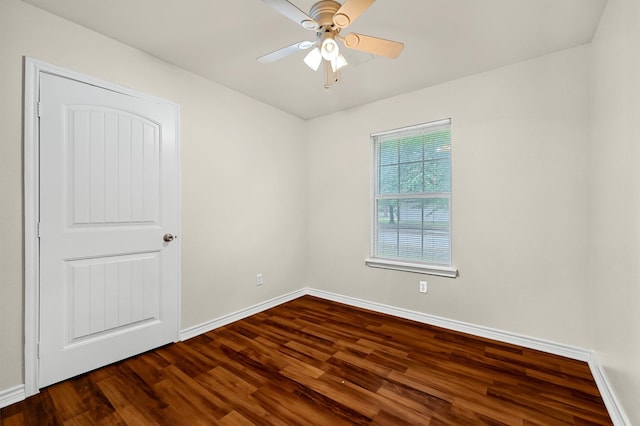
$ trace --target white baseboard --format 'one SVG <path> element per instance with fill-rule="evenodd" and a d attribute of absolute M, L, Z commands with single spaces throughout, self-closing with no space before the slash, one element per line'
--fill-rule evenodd
<path fill-rule="evenodd" d="M 180 340 L 183 341 L 223 326 L 250 316 L 279 305 L 303 296 L 306 294 L 306 289 L 301 289 L 246 308 L 240 310 L 189 328 L 185 329 L 180 332 Z"/>
<path fill-rule="evenodd" d="M 20 385 L 4 390 L 0 390 L 0 409 L 15 403 L 22 401 L 26 398 L 25 389 L 25 385 Z"/>
<path fill-rule="evenodd" d="M 592 352 L 585 349 L 527 336 L 432 315 L 338 294 L 310 288 L 304 288 L 299 290 L 255 305 L 210 321 L 183 330 L 180 334 L 180 340 L 185 340 L 207 332 L 305 295 L 310 295 L 340 303 L 415 321 L 498 341 L 558 355 L 577 360 L 588 362 L 592 359 Z"/>
<path fill-rule="evenodd" d="M 307 288 L 306 294 L 356 307 L 387 314 L 419 322 L 494 340 L 501 342 L 508 343 L 557 355 L 576 360 L 587 362 L 611 419 L 615 426 L 630 426 L 631 424 L 610 385 L 603 368 L 598 362 L 593 351 L 585 349 L 504 331 L 481 326 L 404 309 L 315 289 Z"/>
<path fill-rule="evenodd" d="M 289 293 L 186 329 L 180 331 L 180 340 L 183 341 L 298 298 L 305 295 L 309 295 L 365 309 L 469 334 L 473 335 L 566 357 L 572 359 L 587 362 L 612 420 L 615 426 L 627 426 L 631 424 L 625 414 L 620 403 L 612 389 L 603 368 L 598 362 L 592 351 L 559 343 L 463 322 L 356 298 L 310 288 L 304 288 L 299 290 Z M 21 385 L 5 390 L 0 390 L 0 408 L 7 406 L 25 399 L 25 386 Z"/>
<path fill-rule="evenodd" d="M 307 294 L 353 306 L 416 321 L 423 323 L 470 334 L 475 336 L 487 338 L 528 348 L 554 354 L 581 361 L 588 362 L 591 358 L 591 351 L 576 347 L 490 328 L 418 312 L 342 295 L 308 288 Z"/>
<path fill-rule="evenodd" d="M 623 409 L 621 404 L 617 398 L 611 387 L 604 369 L 598 361 L 595 353 L 593 353 L 589 365 L 595 381 L 604 403 L 608 411 L 612 421 L 615 426 L 630 426 L 631 423 Z"/>

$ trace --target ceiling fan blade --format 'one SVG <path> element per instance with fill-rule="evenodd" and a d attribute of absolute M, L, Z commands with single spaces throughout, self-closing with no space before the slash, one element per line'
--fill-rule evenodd
<path fill-rule="evenodd" d="M 394 59 L 398 57 L 404 48 L 404 44 L 399 42 L 384 39 L 355 33 L 350 33 L 342 39 L 346 47 L 357 50 Z"/>
<path fill-rule="evenodd" d="M 318 23 L 309 16 L 287 0 L 263 0 L 263 1 L 281 14 L 307 29 L 314 30 L 318 27 Z"/>
<path fill-rule="evenodd" d="M 307 41 L 301 41 L 275 51 L 257 58 L 258 62 L 265 63 L 263 64 L 271 63 L 278 60 L 300 51 L 308 49 L 316 44 L 315 42 Z"/>
<path fill-rule="evenodd" d="M 340 28 L 345 28 L 356 20 L 375 0 L 347 0 L 334 15 L 333 20 L 335 25 Z"/>

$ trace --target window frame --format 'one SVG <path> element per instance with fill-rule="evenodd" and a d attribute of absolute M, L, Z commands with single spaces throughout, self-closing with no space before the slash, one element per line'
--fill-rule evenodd
<path fill-rule="evenodd" d="M 378 156 L 379 138 L 391 135 L 397 135 L 399 139 L 404 134 L 410 134 L 416 132 L 425 131 L 430 128 L 446 126 L 451 130 L 451 119 L 445 119 L 370 134 L 371 152 L 371 192 L 370 196 L 371 208 L 371 227 L 370 256 L 365 260 L 365 264 L 370 267 L 403 271 L 454 278 L 458 276 L 458 269 L 453 266 L 452 251 L 453 247 L 452 240 L 452 188 L 450 187 L 448 192 L 449 208 L 449 265 L 433 264 L 427 262 L 415 261 L 408 259 L 392 259 L 378 256 L 376 252 L 378 222 L 377 201 L 390 197 L 384 194 L 378 194 Z M 406 199 L 414 198 L 428 198 L 427 195 L 444 193 L 426 192 L 422 191 L 415 193 L 406 193 Z M 453 160 L 449 156 L 449 169 L 451 174 Z"/>

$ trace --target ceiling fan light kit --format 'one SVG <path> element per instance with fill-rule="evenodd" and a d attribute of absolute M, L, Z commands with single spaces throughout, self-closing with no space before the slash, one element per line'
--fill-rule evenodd
<path fill-rule="evenodd" d="M 305 56 L 304 61 L 313 71 L 317 71 L 323 59 L 322 54 L 319 48 L 315 47 Z"/>
<path fill-rule="evenodd" d="M 339 54 L 335 59 L 331 61 L 331 65 L 334 72 L 335 72 L 348 65 L 348 63 L 345 58 L 342 54 Z"/>
<path fill-rule="evenodd" d="M 321 54 L 323 58 L 328 61 L 332 61 L 336 59 L 340 53 L 339 48 L 334 38 L 334 34 L 330 32 L 326 32 L 322 34 Z"/>
<path fill-rule="evenodd" d="M 308 15 L 287 0 L 262 0 L 280 13 L 303 27 L 316 33 L 316 40 L 299 42 L 263 56 L 256 59 L 262 63 L 270 63 L 302 50 L 313 48 L 305 57 L 304 61 L 312 70 L 317 71 L 324 59 L 325 66 L 325 88 L 329 88 L 339 80 L 338 71 L 348 64 L 335 40 L 339 40 L 348 48 L 394 59 L 398 57 L 404 48 L 402 43 L 355 33 L 351 33 L 344 37 L 340 36 L 340 31 L 355 21 L 375 0 L 347 0 L 342 4 L 332 0 L 321 0 L 314 4 Z"/>

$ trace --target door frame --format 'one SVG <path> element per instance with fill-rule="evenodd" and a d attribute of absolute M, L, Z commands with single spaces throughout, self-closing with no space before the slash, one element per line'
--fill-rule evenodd
<path fill-rule="evenodd" d="M 46 63 L 29 57 L 24 57 L 23 161 L 24 259 L 24 369 L 25 397 L 39 393 L 39 356 L 38 352 L 39 332 L 39 319 L 40 259 L 39 255 L 40 247 L 38 233 L 40 198 L 39 177 L 39 148 L 40 144 L 39 129 L 39 114 L 38 110 L 40 87 L 40 74 L 46 73 L 74 80 L 126 95 L 171 105 L 175 108 L 175 138 L 177 146 L 177 192 L 178 196 L 177 205 L 178 226 L 177 233 L 181 236 L 181 215 L 180 126 L 180 106 L 173 102 L 138 92 L 128 88 Z M 178 291 L 176 303 L 178 317 L 174 342 L 179 340 L 181 316 L 181 238 L 174 242 L 178 244 Z"/>

